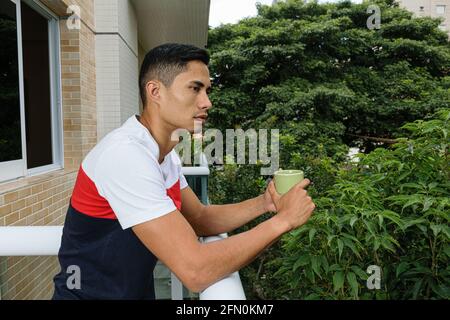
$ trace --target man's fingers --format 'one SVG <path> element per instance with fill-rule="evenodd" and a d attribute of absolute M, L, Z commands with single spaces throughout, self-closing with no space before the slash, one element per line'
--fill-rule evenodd
<path fill-rule="evenodd" d="M 280 196 L 276 190 L 273 179 L 271 180 L 268 187 L 269 193 L 271 196 L 273 201 L 276 202 L 280 197 Z"/>
<path fill-rule="evenodd" d="M 272 193 L 276 193 L 276 192 L 273 180 L 272 179 L 269 183 L 268 187 L 269 189 L 269 191 L 272 195 Z"/>
<path fill-rule="evenodd" d="M 296 185 L 296 187 L 304 189 L 305 188 L 310 184 L 310 180 L 308 179 L 304 179 Z"/>

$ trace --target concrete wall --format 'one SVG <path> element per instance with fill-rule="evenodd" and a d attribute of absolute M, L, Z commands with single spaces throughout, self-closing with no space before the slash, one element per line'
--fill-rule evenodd
<path fill-rule="evenodd" d="M 112 130 L 124 123 L 130 116 L 139 112 L 138 89 L 138 48 L 136 15 L 132 4 L 127 0 L 95 0 L 95 16 L 97 32 L 96 37 L 96 63 L 97 85 L 97 113 L 98 123 L 97 128 L 98 140 L 103 137 Z"/>

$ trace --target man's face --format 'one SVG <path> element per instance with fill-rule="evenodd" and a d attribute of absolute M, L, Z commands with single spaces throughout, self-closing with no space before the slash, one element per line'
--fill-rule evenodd
<path fill-rule="evenodd" d="M 208 111 L 212 106 L 208 96 L 211 86 L 208 67 L 200 61 L 190 61 L 187 65 L 186 70 L 175 77 L 170 87 L 161 86 L 160 95 L 161 95 L 160 106 L 161 106 L 160 113 L 161 117 L 164 121 L 175 129 L 187 129 L 190 133 L 194 133 L 194 123 L 196 127 L 203 126 L 207 116 Z"/>

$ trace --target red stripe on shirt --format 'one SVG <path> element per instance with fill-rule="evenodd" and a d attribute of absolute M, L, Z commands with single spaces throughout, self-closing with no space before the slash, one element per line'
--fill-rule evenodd
<path fill-rule="evenodd" d="M 181 196 L 180 185 L 180 181 L 178 178 L 177 182 L 168 189 L 167 190 L 167 195 L 171 198 L 178 210 L 181 210 Z"/>
<path fill-rule="evenodd" d="M 71 200 L 71 205 L 78 211 L 87 215 L 98 218 L 113 219 L 118 219 L 110 206 L 107 200 L 99 194 L 94 182 L 88 177 L 81 166 L 80 167 L 74 188 Z M 181 200 L 180 181 L 179 179 L 168 189 L 166 189 L 167 195 L 171 198 L 178 210 L 181 210 Z"/>
<path fill-rule="evenodd" d="M 87 215 L 98 218 L 117 219 L 116 215 L 105 198 L 99 195 L 98 191 L 94 183 L 86 174 L 81 165 L 80 167 L 74 188 L 72 196 L 71 201 L 72 206 L 78 211 Z"/>

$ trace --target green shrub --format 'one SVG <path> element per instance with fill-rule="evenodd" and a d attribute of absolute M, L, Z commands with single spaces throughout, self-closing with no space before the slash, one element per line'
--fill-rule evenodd
<path fill-rule="evenodd" d="M 271 292 L 272 298 L 309 299 L 421 299 L 450 298 L 450 268 L 448 264 L 450 255 L 449 200 L 450 193 L 449 130 L 450 109 L 443 109 L 436 114 L 433 120 L 425 121 L 421 120 L 406 124 L 401 128 L 410 134 L 410 138 L 399 138 L 392 149 L 377 149 L 366 155 L 361 154 L 359 163 L 338 173 L 335 184 L 322 197 L 315 199 L 317 209 L 307 224 L 282 238 L 284 252 L 276 260 L 271 262 L 271 268 L 280 267 L 274 277 L 283 283 Z M 366 287 L 367 267 L 371 265 L 380 266 L 382 270 L 381 289 L 370 290 Z"/>

